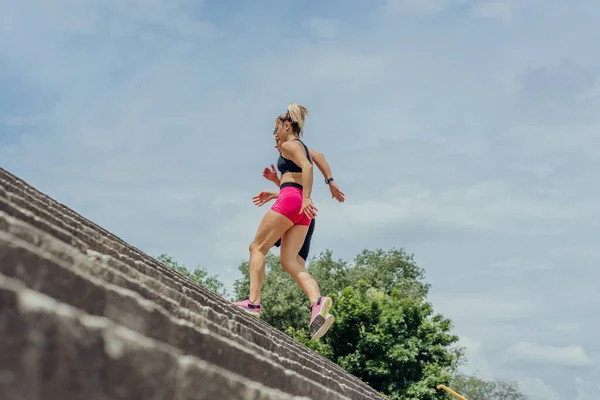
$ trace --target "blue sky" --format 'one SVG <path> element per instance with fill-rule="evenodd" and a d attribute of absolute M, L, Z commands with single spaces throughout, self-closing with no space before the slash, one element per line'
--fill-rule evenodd
<path fill-rule="evenodd" d="M 435 308 L 451 318 L 469 351 L 469 369 L 486 377 L 516 379 L 532 400 L 588 400 L 600 398 L 599 298 L 595 292 L 600 273 L 600 185 L 600 133 L 599 38 L 600 3 L 589 0 L 382 0 L 352 4 L 340 1 L 323 2 L 147 0 L 79 1 L 0 0 L 0 165 L 153 256 L 165 252 L 191 267 L 200 263 L 231 285 L 265 208 L 254 208 L 250 197 L 271 185 L 261 177 L 262 168 L 277 161 L 272 138 L 272 121 L 291 101 L 304 105 L 311 111 L 306 124 L 306 144 L 325 153 L 347 201 L 342 205 L 332 200 L 317 171 L 313 199 L 320 213 L 311 251 L 334 250 L 334 256 L 350 260 L 362 249 L 405 247 L 426 270 Z"/>

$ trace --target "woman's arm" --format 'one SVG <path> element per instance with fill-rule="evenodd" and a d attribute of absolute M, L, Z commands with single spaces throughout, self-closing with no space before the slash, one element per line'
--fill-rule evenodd
<path fill-rule="evenodd" d="M 273 164 L 271 164 L 271 170 L 267 167 L 265 167 L 263 173 L 263 177 L 268 180 L 272 182 L 279 187 L 281 183 L 276 170 Z"/>
<path fill-rule="evenodd" d="M 329 165 L 322 153 L 315 150 L 309 149 L 309 153 L 312 159 L 315 163 L 321 172 L 325 179 L 332 177 L 332 173 Z"/>
<path fill-rule="evenodd" d="M 332 173 L 329 165 L 327 161 L 322 153 L 311 149 L 309 149 L 310 156 L 317 166 L 323 175 L 326 180 L 332 177 Z M 337 184 L 332 180 L 327 183 L 329 187 L 332 197 L 340 202 L 345 202 L 344 194 L 339 188 Z"/>
<path fill-rule="evenodd" d="M 277 199 L 279 195 L 279 191 L 275 192 L 263 191 L 258 194 L 258 195 L 253 197 L 253 203 L 259 207 L 272 200 Z"/>

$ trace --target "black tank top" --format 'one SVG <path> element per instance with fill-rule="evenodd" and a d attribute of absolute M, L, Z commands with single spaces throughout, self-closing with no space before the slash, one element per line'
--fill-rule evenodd
<path fill-rule="evenodd" d="M 282 175 L 288 172 L 302 172 L 302 169 L 291 160 L 284 158 L 280 152 L 280 156 L 277 163 L 277 167 L 281 174 Z M 298 139 L 293 139 L 299 141 L 304 146 L 308 160 L 312 163 L 309 151 L 306 145 L 302 141 Z"/>

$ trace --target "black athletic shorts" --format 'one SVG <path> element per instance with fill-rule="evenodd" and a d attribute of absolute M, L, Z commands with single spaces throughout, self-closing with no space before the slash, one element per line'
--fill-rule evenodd
<path fill-rule="evenodd" d="M 309 253 L 312 236 L 315 228 L 315 218 L 313 218 L 311 222 L 302 247 L 301 248 L 298 254 L 300 257 L 306 261 Z M 281 243 L 281 239 L 279 239 L 275 244 L 276 247 L 280 247 Z"/>

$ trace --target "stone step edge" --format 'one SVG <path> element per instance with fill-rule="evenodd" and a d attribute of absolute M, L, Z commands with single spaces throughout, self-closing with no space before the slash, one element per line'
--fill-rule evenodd
<path fill-rule="evenodd" d="M 312 400 L 307 396 L 294 396 L 283 392 L 277 389 L 270 388 L 220 367 L 193 356 L 183 354 L 177 349 L 167 344 L 156 341 L 129 329 L 116 324 L 104 317 L 92 316 L 66 304 L 27 288 L 18 281 L 0 275 L 0 291 L 11 292 L 15 299 L 20 312 L 25 313 L 37 312 L 54 315 L 61 320 L 65 319 L 76 320 L 84 327 L 101 330 L 105 341 L 105 349 L 107 354 L 114 358 L 118 358 L 122 352 L 127 351 L 128 347 L 145 349 L 159 352 L 172 354 L 177 360 L 177 366 L 183 371 L 177 371 L 184 374 L 191 364 L 202 373 L 211 375 L 222 381 L 230 381 L 242 386 L 247 390 L 247 398 L 257 398 L 261 394 L 260 398 L 266 400 Z"/>
<path fill-rule="evenodd" d="M 4 172 L 5 177 L 0 173 L 0 184 L 3 183 L 20 192 L 23 192 L 25 196 L 30 197 L 37 203 L 41 203 L 44 207 L 54 209 L 65 218 L 73 221 L 76 225 L 80 225 L 89 230 L 97 233 L 105 238 L 126 248 L 140 258 L 151 258 L 159 267 L 162 266 L 167 275 L 176 276 L 180 281 L 189 282 L 189 278 L 174 270 L 170 270 L 163 264 L 149 256 L 139 249 L 123 240 L 117 236 L 63 204 L 52 198 L 4 169 L 0 168 L 0 172 Z M 26 200 L 14 192 L 6 191 L 14 196 L 20 197 L 21 200 L 26 201 Z M 219 296 L 211 292 L 210 295 Z M 40 197 L 46 201 L 41 201 Z M 40 212 L 40 207 L 36 209 Z"/>
<path fill-rule="evenodd" d="M 298 376 L 294 378 L 304 381 L 306 385 L 320 387 L 322 391 L 327 388 L 352 393 L 351 397 L 364 394 L 350 386 L 342 384 L 336 379 L 321 375 L 290 358 L 283 358 L 258 346 L 253 349 L 240 343 L 233 338 L 224 337 L 213 331 L 199 327 L 194 323 L 177 315 L 173 315 L 159 305 L 143 297 L 136 292 L 103 281 L 95 277 L 91 277 L 80 271 L 75 271 L 61 264 L 60 260 L 47 251 L 34 246 L 20 239 L 11 237 L 0 231 L 0 240 L 5 241 L 5 236 L 10 240 L 16 251 L 23 250 L 35 256 L 49 261 L 55 270 L 48 270 L 44 268 L 42 273 L 54 275 L 62 282 L 68 282 L 72 281 L 67 276 L 76 277 L 89 283 L 96 291 L 106 293 L 101 297 L 106 299 L 107 303 L 103 303 L 103 308 L 92 311 L 94 315 L 101 315 L 131 329 L 135 330 L 144 335 L 160 341 L 169 341 L 171 333 L 160 330 L 156 331 L 156 317 L 171 325 L 169 330 L 176 331 L 183 331 L 190 340 L 194 340 L 193 335 L 205 337 L 208 342 L 215 342 L 217 348 L 223 346 L 218 343 L 225 343 L 229 349 L 236 349 L 247 358 L 257 360 L 264 364 L 265 368 L 273 368 L 279 371 L 285 371 L 286 376 Z M 122 319 L 123 314 L 119 313 L 112 315 L 106 314 L 106 310 L 112 309 L 111 305 L 119 308 L 118 304 L 126 304 L 133 308 L 127 311 L 144 319 L 150 324 L 144 323 L 140 331 L 130 324 L 136 322 Z M 22 269 L 20 274 L 6 271 L 12 278 L 21 280 L 25 285 L 34 288 L 40 278 Z M 59 295 L 58 301 L 65 302 L 77 308 L 82 308 L 90 314 L 90 310 Z M 80 254 L 78 258 L 73 261 L 78 264 L 93 262 Z M 65 289 L 55 285 L 55 292 L 61 293 Z M 53 292 L 44 290 L 43 294 L 54 297 Z M 152 329 L 147 332 L 155 332 L 158 336 L 146 333 L 145 328 Z M 189 350 L 193 353 L 201 349 Z M 190 343 L 187 339 L 181 343 Z M 186 328 L 179 330 L 178 326 Z"/>
<path fill-rule="evenodd" d="M 160 282 L 169 287 L 180 290 L 182 286 L 185 290 L 189 290 L 193 292 L 199 292 L 200 295 L 213 301 L 215 306 L 222 308 L 231 306 L 229 301 L 203 287 L 204 291 L 200 291 L 198 285 L 190 279 L 177 271 L 167 267 L 167 266 L 117 237 L 111 234 L 103 239 L 121 247 L 138 258 L 137 260 L 125 254 L 109 255 L 120 260 L 127 258 L 134 264 L 142 264 L 145 268 L 149 268 L 161 274 L 161 278 L 166 278 L 167 282 Z M 87 224 L 96 225 L 63 205 L 64 211 L 76 214 L 83 221 L 78 221 L 63 213 L 63 210 L 56 210 L 56 212 L 65 218 L 72 220 L 75 225 L 80 226 L 85 230 L 92 230 Z M 77 236 L 85 235 L 92 242 L 96 241 L 92 236 L 84 231 L 72 232 L 77 228 L 71 227 L 67 224 L 74 242 L 83 242 Z M 30 197 L 38 203 L 43 203 L 27 192 L 28 187 L 22 188 L 18 188 L 11 182 L 3 181 L 8 185 L 17 190 L 25 192 L 24 195 Z M 331 363 L 330 367 L 345 373 L 343 369 L 336 364 L 314 352 L 313 356 L 320 358 L 322 362 Z M 53 220 L 57 220 L 57 218 L 47 211 L 33 206 L 29 206 L 38 212 L 48 215 Z M 256 320 L 249 322 L 272 330 L 272 327 L 261 320 Z M 16 197 L 19 201 L 27 204 L 27 201 L 21 196 L 11 192 L 11 197 Z M 99 245 L 111 249 L 111 253 L 122 253 L 114 249 L 104 243 L 96 243 Z M 41 220 L 31 210 L 23 210 L 35 215 L 31 216 L 36 220 Z M 10 207 L 23 209 L 22 204 L 14 204 Z M 289 337 L 281 335 L 280 339 L 289 342 Z M 300 349 L 297 342 L 288 343 Z M 36 188 L 30 190 L 40 193 Z M 59 219 L 58 219 L 62 225 L 66 224 Z M 49 224 L 54 228 L 55 224 Z M 65 229 L 60 227 L 55 228 Z"/>
<path fill-rule="evenodd" d="M 149 260 L 139 261 L 119 252 L 108 244 L 86 232 L 89 228 L 81 224 L 81 230 L 73 232 L 76 228 L 68 226 L 68 232 L 52 223 L 58 219 L 45 210 L 36 209 L 32 206 L 38 213 L 49 214 L 47 219 L 40 218 L 35 213 L 19 204 L 0 198 L 0 205 L 4 204 L 6 208 L 13 211 L 20 216 L 23 221 L 43 231 L 53 234 L 64 242 L 84 252 L 91 250 L 90 245 L 82 241 L 82 236 L 90 242 L 97 248 L 101 247 L 108 255 L 94 249 L 97 253 L 111 257 L 129 266 L 130 270 L 135 270 L 155 280 L 169 289 L 183 294 L 192 293 L 193 297 L 199 296 L 211 303 L 216 313 L 219 308 L 226 312 L 221 315 L 235 315 L 245 317 L 244 313 L 230 307 L 230 303 L 219 296 L 196 284 L 188 278 L 160 263 L 153 259 Z M 255 320 L 248 323 L 267 329 L 273 328 L 264 322 Z M 131 251 L 127 247 L 110 239 L 105 239 L 126 250 Z M 16 197 L 21 203 L 26 201 L 11 193 L 11 197 Z M 158 263 L 158 268 L 153 264 Z M 61 235 L 56 235 L 57 231 Z M 146 274 L 139 269 L 143 269 Z M 287 338 L 279 337 L 284 340 Z"/>
<path fill-rule="evenodd" d="M 191 315 L 209 325 L 225 330 L 232 340 L 238 340 L 253 351 L 257 351 L 261 353 L 266 353 L 265 357 L 272 359 L 286 368 L 298 371 L 299 370 L 315 368 L 322 369 L 328 366 L 309 357 L 303 352 L 295 348 L 291 348 L 267 331 L 262 332 L 258 330 L 254 330 L 257 334 L 268 340 L 274 342 L 274 348 L 267 348 L 260 345 L 236 332 L 237 329 L 232 329 L 230 325 L 234 324 L 239 328 L 243 328 L 244 325 L 240 321 L 228 319 L 227 328 L 222 326 L 196 311 L 188 306 L 183 306 L 179 305 L 186 317 L 173 315 L 167 310 L 163 311 L 174 318 L 184 319 L 190 323 L 194 324 L 194 322 L 188 320 L 187 315 Z M 371 393 L 366 393 L 364 384 L 358 385 L 346 377 L 350 374 L 346 371 L 340 373 L 337 371 L 331 371 L 335 375 L 334 379 L 349 389 L 365 394 L 371 395 Z M 132 276 L 126 275 L 122 272 L 103 262 L 104 268 L 110 269 L 112 273 L 126 279 L 145 287 L 150 292 L 157 296 L 162 296 L 162 294 L 140 282 Z M 284 348 L 292 353 L 293 357 L 286 357 L 279 354 L 277 347 Z M 187 300 L 196 304 L 194 305 L 199 308 L 207 308 L 193 299 Z M 99 256 L 92 251 L 90 259 L 95 259 Z M 313 366 L 308 366 L 298 360 L 302 360 Z M 299 368 L 292 367 L 293 364 L 299 365 Z M 302 375 L 306 376 L 303 372 L 297 372 Z M 167 296 L 166 300 L 171 300 Z M 164 309 L 159 305 L 156 306 Z"/>
<path fill-rule="evenodd" d="M 377 392 L 373 393 L 373 388 L 365 386 L 364 382 L 360 381 L 357 377 L 349 374 L 344 370 L 336 364 L 331 362 L 331 360 L 327 359 L 318 353 L 314 352 L 307 348 L 305 349 L 304 346 L 300 347 L 300 344 L 294 341 L 294 346 L 293 347 L 297 349 L 299 354 L 304 358 L 308 358 L 313 363 L 319 364 L 324 363 L 330 368 L 336 371 L 342 378 L 346 383 L 346 385 L 350 385 L 350 387 L 353 387 L 360 392 L 367 392 L 372 395 L 381 395 Z M 285 338 L 277 338 L 281 343 L 285 343 L 289 345 L 289 340 L 280 341 L 283 339 L 292 339 L 286 336 Z M 266 328 L 272 330 L 276 330 L 268 324 L 264 323 L 259 325 L 266 325 Z M 23 210 L 30 215 L 35 214 L 28 210 Z M 13 207 L 17 207 L 22 210 L 22 208 L 20 205 L 13 205 Z M 44 221 L 44 220 L 36 216 L 33 217 L 39 220 Z M 37 210 L 49 214 L 46 210 Z M 251 319 L 251 324 L 255 323 L 254 319 Z M 165 285 L 164 282 L 156 281 L 163 285 Z M 274 340 L 277 336 L 270 335 Z M 89 250 L 89 244 L 84 246 Z M 173 280 L 176 284 L 181 282 Z M 199 295 L 204 296 L 204 293 L 199 293 Z M 172 279 L 172 278 L 167 276 L 167 279 Z M 148 269 L 153 267 L 147 266 Z M 194 298 L 192 301 L 197 302 Z M 94 239 L 90 237 L 90 241 Z M 192 288 L 187 288 L 185 289 L 189 290 Z M 292 348 L 292 346 L 288 346 L 288 348 Z M 78 224 L 80 224 L 76 221 L 73 221 Z M 122 259 L 118 261 L 123 262 Z M 118 243 L 122 246 L 124 245 Z M 198 305 L 200 307 L 204 306 Z M 197 288 L 193 288 L 196 289 L 197 292 Z M 15 196 L 14 194 L 11 195 Z"/>
<path fill-rule="evenodd" d="M 65 243 L 53 237 L 47 233 L 36 228 L 28 225 L 24 222 L 0 212 L 0 221 L 6 217 L 6 223 L 10 224 L 8 233 L 14 235 L 29 246 L 34 246 L 33 252 L 47 252 L 54 258 L 53 262 L 70 273 L 82 277 L 98 285 L 107 286 L 111 289 L 129 290 L 103 280 L 95 275 L 85 263 L 95 263 L 95 259 L 91 259 Z M 300 371 L 317 367 L 319 370 L 327 366 L 309 358 L 302 352 L 288 348 L 282 343 L 275 344 L 289 351 L 300 360 L 304 360 L 313 366 L 307 366 L 293 358 L 280 356 L 277 352 L 261 346 L 229 329 L 228 332 L 232 340 L 238 340 L 249 348 L 262 354 L 269 359 L 282 365 L 283 368 L 289 368 L 296 371 L 301 375 L 309 378 L 306 374 Z M 364 384 L 360 386 L 347 379 L 348 372 L 344 371 L 343 375 L 335 371 L 331 371 L 336 375 L 334 379 L 337 384 L 340 384 L 348 390 L 362 394 L 367 394 Z M 31 240 L 37 241 L 37 238 L 23 238 L 24 235 L 19 232 L 19 229 L 33 229 L 39 235 L 45 238 L 48 245 L 52 245 L 59 246 L 55 249 L 39 248 L 34 245 Z M 111 270 L 114 274 L 123 278 L 129 281 L 133 281 L 135 285 L 142 287 L 146 290 L 162 297 L 162 295 L 154 290 L 117 270 L 103 263 L 102 267 Z M 83 271 L 79 268 L 75 271 L 71 268 L 60 265 L 63 262 L 70 262 L 61 257 L 64 255 L 69 256 L 71 260 L 83 259 L 83 262 L 77 262 L 78 267 L 82 267 Z M 202 315 L 187 307 L 176 305 L 192 314 L 199 320 L 219 327 L 219 325 Z M 158 304 L 152 303 L 153 307 L 170 318 L 177 318 L 181 319 L 181 315 L 174 315 L 170 312 Z M 145 302 L 149 301 L 134 291 L 129 291 L 133 294 Z M 265 337 L 270 340 L 274 339 L 267 330 Z M 191 300 L 197 307 L 206 308 L 195 301 Z M 240 324 L 236 320 L 234 324 Z M 244 316 L 248 319 L 253 317 Z M 211 331 L 217 335 L 218 332 Z M 193 323 L 186 319 L 186 322 Z M 292 365 L 296 365 L 295 369 Z M 92 277 L 95 279 L 88 279 Z M 48 242 L 49 239 L 52 243 Z"/>
<path fill-rule="evenodd" d="M 220 336 L 204 328 L 199 328 L 189 321 L 170 315 L 161 307 L 149 300 L 143 298 L 136 292 L 104 282 L 96 278 L 85 276 L 61 265 L 51 254 L 17 238 L 13 238 L 12 242 L 26 251 L 48 260 L 58 267 L 89 282 L 100 291 L 107 293 L 112 292 L 116 297 L 127 298 L 133 301 L 139 309 L 148 311 L 148 315 L 154 311 L 158 312 L 165 320 L 169 322 L 176 331 L 178 326 L 185 327 L 194 331 L 196 335 L 203 336 L 209 342 L 214 342 L 216 348 L 226 348 L 228 352 L 233 352 L 240 355 L 231 359 L 240 357 L 257 361 L 266 368 L 272 368 L 273 372 L 277 371 L 277 375 L 282 374 L 299 383 L 304 382 L 301 386 L 313 387 L 317 391 L 323 393 L 335 393 L 327 386 L 312 380 L 296 371 L 287 368 L 263 354 L 257 354 L 234 340 Z M 104 318 L 111 319 L 106 317 L 105 308 L 99 311 Z M 341 385 L 340 390 L 351 389 Z M 81 309 L 69 303 L 72 308 Z M 265 350 L 261 349 L 261 353 L 269 353 Z M 0 232 L 0 237 L 7 234 Z M 85 257 L 81 256 L 84 261 L 88 261 Z M 28 283 L 21 281 L 26 287 Z M 50 298 L 46 293 L 40 293 Z M 143 332 L 137 332 L 147 337 Z M 151 339 L 160 341 L 157 337 Z M 66 304 L 58 299 L 54 300 Z M 121 321 L 119 325 L 124 326 Z"/>
<path fill-rule="evenodd" d="M 24 189 L 15 187 L 10 181 L 2 183 L 20 192 L 24 192 L 23 196 L 14 192 L 8 192 L 8 196 L 5 200 L 1 198 L 9 207 L 19 210 L 36 223 L 50 227 L 58 236 L 60 235 L 65 242 L 69 243 L 65 234 L 70 234 L 69 239 L 74 247 L 81 248 L 81 247 L 90 248 L 82 240 L 81 236 L 99 246 L 109 249 L 112 256 L 118 259 L 128 258 L 134 266 L 143 263 L 144 267 L 153 271 L 152 275 L 157 274 L 169 281 L 163 283 L 168 286 L 179 289 L 183 288 L 188 289 L 195 287 L 197 292 L 198 286 L 186 276 L 175 270 L 170 268 L 131 245 L 112 235 L 102 236 L 88 225 L 96 225 L 77 214 L 82 221 L 78 221 L 63 212 L 70 211 L 67 207 L 63 210 L 51 208 L 55 205 L 48 205 L 41 202 Z M 201 295 L 212 300 L 218 306 L 222 308 L 227 301 L 220 296 L 202 287 Z M 23 197 L 26 196 L 37 203 L 43 203 L 39 206 L 32 205 Z M 62 217 L 58 218 L 46 209 L 40 207 L 47 207 Z M 72 224 L 65 223 L 62 219 L 71 220 Z M 47 219 L 41 218 L 38 214 L 44 215 Z M 101 239 L 94 237 L 99 235 Z M 124 253 L 130 253 L 133 257 Z M 118 245 L 119 249 L 113 247 Z M 109 242 L 112 246 L 104 242 Z"/>
<path fill-rule="evenodd" d="M 73 214 L 86 221 L 90 224 L 97 228 L 98 232 L 102 232 L 108 236 L 112 236 L 124 243 L 127 243 L 101 226 L 83 216 L 67 206 L 67 205 L 60 202 L 48 195 L 42 192 L 22 179 L 6 170 L 6 169 L 0 167 L 0 182 L 1 184 L 3 175 L 7 177 L 7 182 L 12 184 L 11 180 L 15 182 L 21 186 L 27 191 L 33 192 L 38 195 L 37 197 L 32 195 L 32 196 L 37 198 L 40 202 L 39 198 L 45 199 L 48 205 L 53 204 L 65 209 L 65 210 L 69 210 L 69 213 Z M 73 219 L 72 217 L 69 218 Z"/>
<path fill-rule="evenodd" d="M 56 210 L 77 224 L 85 227 L 91 229 L 84 224 L 89 224 L 95 227 L 101 232 L 105 234 L 107 239 L 118 244 L 134 253 L 140 258 L 145 260 L 147 266 L 156 270 L 157 268 L 169 279 L 181 283 L 185 282 L 192 287 L 194 291 L 198 292 L 198 286 L 187 277 L 177 271 L 170 269 L 166 266 L 134 246 L 124 241 L 118 237 L 70 208 L 38 190 L 21 179 L 15 176 L 9 172 L 0 168 L 3 171 L 21 186 L 20 190 L 27 192 L 34 192 L 47 201 L 47 205 L 58 206 L 61 210 Z M 262 321 L 257 321 L 260 322 L 259 326 L 264 324 L 270 329 L 274 330 L 276 335 L 285 343 L 296 348 L 306 354 L 324 363 L 330 368 L 337 371 L 345 377 L 352 386 L 359 387 L 362 391 L 369 392 L 370 395 L 378 397 L 382 395 L 355 376 L 349 373 L 332 361 L 318 353 L 302 345 L 293 339 Z M 224 302 L 230 304 L 227 300 L 207 290 L 209 296 L 213 297 L 217 304 Z M 14 183 L 7 180 L 5 182 L 12 187 L 15 187 Z M 75 215 L 81 222 L 70 216 Z M 30 197 L 35 197 L 32 193 L 27 193 Z M 207 294 L 200 292 L 200 296 L 206 296 Z M 43 202 L 36 198 L 38 202 L 43 203 Z M 72 215 L 66 215 L 63 211 Z M 180 280 L 174 279 L 176 276 Z M 0 174 L 0 183 L 2 177 Z"/>

